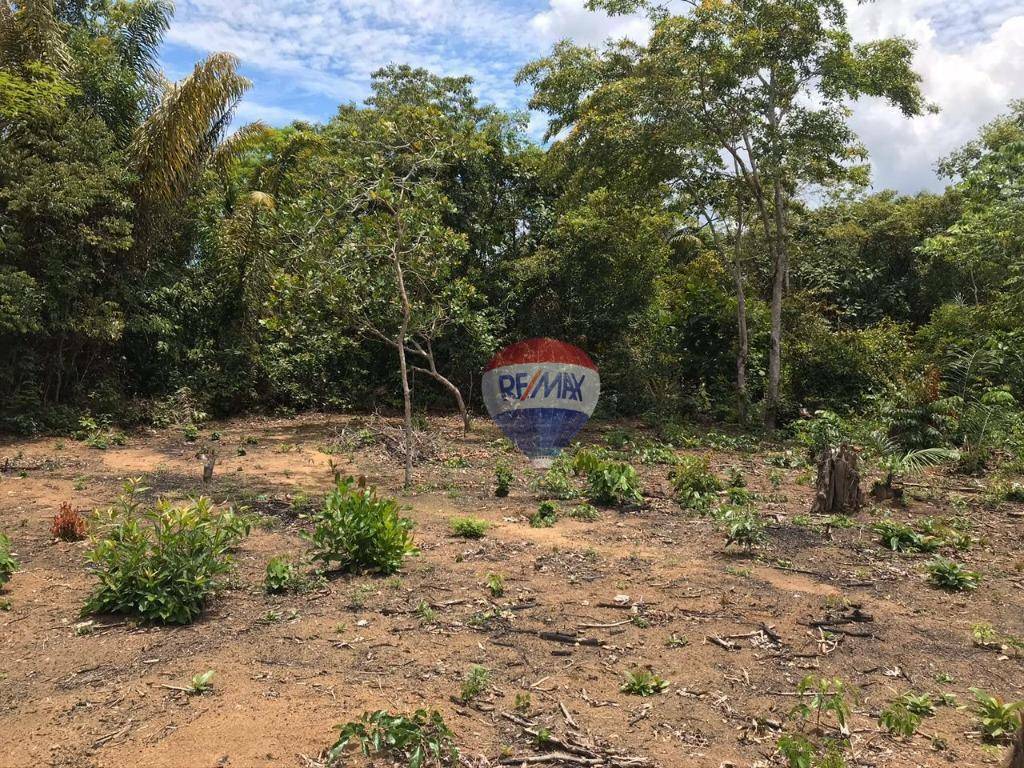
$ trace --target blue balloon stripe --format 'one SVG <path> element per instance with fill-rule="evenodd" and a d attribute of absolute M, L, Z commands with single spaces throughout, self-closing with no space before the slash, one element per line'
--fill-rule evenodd
<path fill-rule="evenodd" d="M 510 411 L 494 415 L 494 419 L 502 430 L 523 453 L 532 458 L 556 456 L 572 439 L 588 420 L 588 414 L 579 411 L 557 408 L 530 408 Z"/>

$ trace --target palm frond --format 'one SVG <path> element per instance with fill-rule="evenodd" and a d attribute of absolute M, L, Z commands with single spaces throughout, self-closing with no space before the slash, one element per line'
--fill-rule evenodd
<path fill-rule="evenodd" d="M 196 65 L 191 75 L 166 89 L 159 105 L 140 127 L 132 144 L 131 153 L 139 181 L 139 191 L 143 205 L 173 202 L 187 192 L 213 154 L 229 123 L 235 107 L 252 83 L 237 72 L 237 59 L 228 53 L 215 53 Z"/>
<path fill-rule="evenodd" d="M 244 197 L 243 202 L 252 206 L 266 209 L 267 210 L 274 210 L 276 207 L 276 201 L 273 195 L 260 191 L 251 191 Z"/>
<path fill-rule="evenodd" d="M 174 10 L 173 3 L 168 0 L 135 0 L 131 3 L 116 5 L 115 10 L 120 28 L 116 43 L 122 60 L 138 74 L 140 78 L 145 78 L 158 71 L 157 57 L 160 44 L 169 26 Z"/>
<path fill-rule="evenodd" d="M 953 461 L 959 458 L 959 452 L 953 449 L 939 448 L 925 448 L 907 452 L 898 459 L 904 473 L 913 474 L 921 471 L 926 468 L 937 466 L 948 461 Z"/>
<path fill-rule="evenodd" d="M 216 148 L 213 154 L 212 163 L 219 173 L 224 174 L 234 160 L 255 146 L 269 135 L 271 128 L 260 120 L 245 125 L 223 140 Z"/>
<path fill-rule="evenodd" d="M 63 28 L 54 11 L 53 0 L 20 0 L 17 4 L 17 10 L 13 10 L 8 0 L 0 0 L 0 6 L 3 10 L 0 14 L 0 66 L 23 66 L 34 61 L 42 62 L 61 72 L 67 72 L 71 66 L 72 58 L 67 46 Z"/>

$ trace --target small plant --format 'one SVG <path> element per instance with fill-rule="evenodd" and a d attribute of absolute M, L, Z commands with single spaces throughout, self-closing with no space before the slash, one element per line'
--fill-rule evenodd
<path fill-rule="evenodd" d="M 569 508 L 565 512 L 566 516 L 572 519 L 587 522 L 592 522 L 600 519 L 600 513 L 598 509 L 590 504 L 586 503 L 582 503 Z"/>
<path fill-rule="evenodd" d="M 979 719 L 983 736 L 990 742 L 998 742 L 1006 739 L 1015 733 L 1020 724 L 1019 713 L 1024 710 L 1024 700 L 1013 702 L 1006 702 L 976 687 L 969 689 L 974 696 L 976 702 L 974 710 Z"/>
<path fill-rule="evenodd" d="M 19 567 L 19 563 L 14 558 L 11 552 L 11 543 L 9 538 L 4 534 L 0 532 L 0 589 L 9 581 L 11 576 Z"/>
<path fill-rule="evenodd" d="M 189 689 L 191 694 L 196 695 L 201 695 L 213 689 L 212 680 L 215 674 L 212 669 L 195 675 L 191 678 Z"/>
<path fill-rule="evenodd" d="M 249 532 L 249 523 L 230 510 L 218 514 L 209 499 L 202 497 L 186 507 L 176 508 L 162 500 L 151 509 L 142 509 L 135 495 L 145 490 L 135 481 L 129 481 L 115 506 L 97 516 L 94 528 L 97 533 L 86 556 L 91 572 L 100 582 L 87 599 L 84 612 L 120 614 L 137 617 L 145 621 L 173 624 L 188 624 L 200 613 L 209 596 L 220 587 L 225 576 L 233 569 L 232 550 Z"/>
<path fill-rule="evenodd" d="M 939 548 L 942 542 L 938 537 L 917 532 L 911 527 L 888 518 L 886 518 L 872 525 L 872 530 L 879 535 L 882 544 L 894 552 L 914 553 L 931 552 Z"/>
<path fill-rule="evenodd" d="M 666 647 L 671 648 L 681 648 L 686 646 L 689 644 L 689 640 L 685 636 L 681 636 L 674 632 L 669 635 L 669 636 L 665 643 Z"/>
<path fill-rule="evenodd" d="M 501 498 L 507 497 L 509 493 L 511 484 L 514 478 L 511 468 L 504 461 L 500 461 L 496 464 L 495 471 L 495 496 Z"/>
<path fill-rule="evenodd" d="M 187 442 L 195 442 L 199 437 L 199 427 L 193 423 L 186 423 L 182 429 L 183 438 Z"/>
<path fill-rule="evenodd" d="M 267 593 L 281 593 L 294 590 L 302 579 L 295 565 L 286 556 L 274 556 L 267 562 L 264 584 Z"/>
<path fill-rule="evenodd" d="M 521 714 L 527 714 L 530 710 L 532 706 L 531 696 L 529 692 L 517 692 L 515 696 L 514 707 L 515 711 Z"/>
<path fill-rule="evenodd" d="M 669 687 L 669 682 L 647 669 L 639 669 L 627 673 L 625 680 L 619 690 L 624 693 L 646 697 L 661 693 Z"/>
<path fill-rule="evenodd" d="M 455 744 L 454 735 L 444 722 L 442 715 L 434 710 L 419 709 L 412 714 L 393 715 L 385 711 L 377 711 L 363 714 L 359 720 L 336 726 L 340 729 L 339 738 L 329 749 L 327 755 L 328 764 L 332 766 L 341 765 L 340 760 L 344 751 L 350 744 L 354 744 L 365 757 L 378 755 L 394 763 L 404 763 L 410 768 L 449 766 L 457 764 L 459 752 Z"/>
<path fill-rule="evenodd" d="M 453 535 L 463 538 L 472 539 L 479 539 L 484 537 L 489 526 L 489 522 L 475 517 L 466 516 L 464 517 L 452 517 L 449 522 Z"/>
<path fill-rule="evenodd" d="M 813 716 L 815 730 L 821 732 L 822 719 L 831 713 L 841 731 L 845 732 L 850 712 L 846 697 L 846 687 L 841 679 L 819 678 L 809 674 L 798 684 L 797 693 L 810 698 L 795 706 L 793 713 L 806 721 Z"/>
<path fill-rule="evenodd" d="M 126 441 L 125 436 L 112 428 L 109 417 L 103 416 L 96 419 L 89 416 L 85 416 L 79 419 L 79 430 L 75 435 L 88 446 L 101 450 L 105 450 L 111 445 L 124 445 Z"/>
<path fill-rule="evenodd" d="M 766 543 L 765 524 L 758 514 L 747 511 L 730 510 L 722 518 L 727 533 L 726 546 L 736 543 L 748 551 L 757 546 Z"/>
<path fill-rule="evenodd" d="M 59 511 L 54 517 L 51 524 L 51 535 L 56 539 L 64 541 L 79 541 L 85 538 L 87 525 L 84 517 L 67 502 L 62 502 Z"/>
<path fill-rule="evenodd" d="M 900 698 L 898 703 L 902 704 L 910 712 L 921 717 L 929 717 L 935 714 L 935 702 L 928 693 L 916 694 L 912 692 L 906 692 Z"/>
<path fill-rule="evenodd" d="M 421 624 L 427 625 L 434 624 L 437 619 L 437 612 L 426 600 L 421 600 L 416 610 L 416 614 Z"/>
<path fill-rule="evenodd" d="M 626 462 L 599 461 L 588 468 L 586 472 L 588 480 L 588 496 L 595 504 L 610 506 L 620 506 L 630 503 L 638 504 L 644 501 L 639 478 L 634 467 Z"/>
<path fill-rule="evenodd" d="M 363 572 L 369 571 L 391 574 L 399 570 L 406 556 L 416 553 L 411 533 L 412 521 L 401 515 L 399 505 L 394 499 L 378 497 L 373 489 L 358 488 L 353 478 L 349 477 L 341 481 L 325 499 L 323 508 L 313 516 L 314 531 L 305 535 L 311 546 L 312 559 L 335 565 L 340 571 Z"/>
<path fill-rule="evenodd" d="M 968 591 L 976 589 L 982 577 L 976 572 L 967 569 L 961 564 L 938 555 L 925 566 L 931 583 L 937 587 L 952 591 Z"/>
<path fill-rule="evenodd" d="M 530 526 L 534 528 L 546 528 L 553 527 L 558 518 L 558 508 L 552 501 L 544 501 L 540 503 L 537 511 L 530 516 L 529 521 Z"/>
<path fill-rule="evenodd" d="M 728 470 L 728 488 L 745 488 L 747 484 L 742 471 L 737 468 L 733 467 Z"/>
<path fill-rule="evenodd" d="M 485 582 L 486 586 L 492 597 L 500 597 L 504 595 L 505 590 L 504 579 L 502 575 L 494 573 L 489 573 L 486 577 Z"/>
<path fill-rule="evenodd" d="M 467 674 L 462 683 L 460 694 L 460 698 L 463 703 L 468 703 L 485 691 L 490 682 L 490 671 L 485 667 L 478 665 L 473 665 Z"/>
<path fill-rule="evenodd" d="M 826 740 L 824 746 L 820 748 L 802 735 L 786 734 L 779 739 L 776 745 L 788 768 L 846 768 L 847 764 L 843 752 L 843 742 L 831 739 Z"/>
<path fill-rule="evenodd" d="M 891 704 L 881 712 L 878 723 L 891 734 L 909 738 L 916 732 L 921 720 L 921 716 L 913 711 L 900 700 Z"/>
<path fill-rule="evenodd" d="M 706 509 L 711 503 L 718 491 L 722 490 L 722 485 L 720 481 L 710 470 L 710 462 L 707 456 L 687 455 L 680 458 L 671 475 L 677 501 L 682 507 L 690 509 Z"/>

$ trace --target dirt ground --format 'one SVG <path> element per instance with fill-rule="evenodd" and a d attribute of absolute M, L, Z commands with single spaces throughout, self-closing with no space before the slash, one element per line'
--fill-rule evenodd
<path fill-rule="evenodd" d="M 1002 750 L 983 746 L 972 709 L 940 705 L 910 740 L 890 737 L 876 723 L 880 710 L 905 691 L 953 694 L 966 706 L 975 685 L 1007 699 L 1024 699 L 1024 657 L 974 645 L 971 627 L 985 621 L 1003 634 L 1024 637 L 1023 505 L 985 506 L 967 479 L 932 475 L 894 515 L 903 520 L 960 515 L 972 521 L 976 544 L 955 556 L 984 577 L 974 593 L 950 594 L 931 587 L 921 574 L 924 557 L 884 551 L 869 526 L 878 510 L 862 510 L 853 527 L 827 529 L 807 516 L 813 494 L 807 468 L 773 469 L 764 452 L 709 451 L 716 471 L 741 470 L 769 527 L 770 544 L 752 555 L 729 551 L 715 522 L 683 512 L 671 499 L 667 465 L 638 464 L 648 503 L 632 511 L 603 510 L 594 523 L 562 518 L 550 529 L 531 529 L 526 520 L 542 498 L 526 460 L 507 451 L 488 422 L 464 438 L 455 420 L 433 419 L 437 451 L 417 466 L 415 491 L 405 496 L 420 551 L 396 577 L 336 575 L 308 594 L 271 596 L 262 589 L 266 561 L 275 554 L 303 555 L 299 510 L 331 486 L 333 461 L 345 474 L 364 475 L 383 492 L 400 495 L 400 463 L 360 428 L 360 417 L 309 415 L 287 420 L 249 419 L 207 424 L 195 443 L 175 429 L 130 434 L 126 445 L 97 451 L 67 438 L 0 443 L 0 531 L 7 531 L 22 566 L 0 595 L 10 606 L 0 614 L 0 766 L 316 766 L 340 724 L 370 710 L 440 709 L 470 764 L 520 763 L 545 751 L 509 717 L 517 694 L 530 693 L 528 719 L 555 735 L 584 734 L 603 750 L 646 759 L 656 766 L 781 766 L 774 744 L 783 731 L 793 731 L 797 683 L 807 674 L 841 678 L 854 691 L 851 766 L 969 766 L 995 764 Z M 237 552 L 237 573 L 194 625 L 148 628 L 110 616 L 78 629 L 81 608 L 93 582 L 82 559 L 89 543 L 53 542 L 48 525 L 63 500 L 86 510 L 111 504 L 125 479 L 137 476 L 153 489 L 146 496 L 180 500 L 203 492 L 219 503 L 245 505 L 260 518 Z M 671 683 L 665 692 L 645 699 L 619 692 L 626 672 L 647 666 Z M 457 701 L 462 679 L 473 664 L 490 669 L 490 687 L 468 706 Z M 220 461 L 212 484 L 203 488 L 196 447 L 217 432 Z M 453 538 L 448 518 L 469 513 L 492 524 L 483 540 Z M 509 498 L 493 497 L 494 463 L 503 456 L 517 475 Z M 174 689 L 204 670 L 215 670 L 213 691 L 195 697 Z M 505 576 L 506 595 L 493 599 L 483 583 L 490 572 Z M 558 632 L 588 639 L 576 645 L 543 638 L 539 632 Z M 582 439 L 598 443 L 611 424 L 591 424 Z M 856 605 L 874 620 L 841 624 Z M 425 600 L 437 615 L 427 621 L 416 610 Z M 831 621 L 834 632 L 812 626 Z"/>

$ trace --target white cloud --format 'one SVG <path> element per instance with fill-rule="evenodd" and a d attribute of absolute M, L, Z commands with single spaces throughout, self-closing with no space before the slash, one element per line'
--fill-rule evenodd
<path fill-rule="evenodd" d="M 280 106 L 263 103 L 246 97 L 238 106 L 235 112 L 234 128 L 250 122 L 261 121 L 276 126 L 281 126 L 289 124 L 295 121 L 316 122 L 317 118 L 301 111 Z"/>
<path fill-rule="evenodd" d="M 554 42 L 567 37 L 583 44 L 599 44 L 608 38 L 648 39 L 649 25 L 640 15 L 613 17 L 585 10 L 585 0 L 180 0 L 168 40 L 197 51 L 228 50 L 238 54 L 257 84 L 255 99 L 243 104 L 243 116 L 260 114 L 276 123 L 297 116 L 286 104 L 301 102 L 308 108 L 313 100 L 324 102 L 323 114 L 330 114 L 337 102 L 359 100 L 367 94 L 371 72 L 393 61 L 424 67 L 441 74 L 472 75 L 482 98 L 505 108 L 521 108 L 530 94 L 514 85 L 513 76 L 521 65 L 549 50 Z M 858 40 L 901 34 L 919 43 L 914 64 L 923 77 L 927 97 L 942 108 L 941 114 L 908 120 L 877 100 L 867 99 L 855 105 L 853 123 L 872 154 L 876 187 L 892 187 L 908 192 L 943 186 L 932 171 L 936 160 L 975 135 L 981 125 L 1003 111 L 1011 98 L 1024 96 L 1024 11 L 1019 0 L 880 0 L 870 4 L 847 0 L 852 31 Z M 541 123 L 537 115 L 531 115 L 531 131 Z M 278 102 L 273 89 L 287 89 Z"/>

